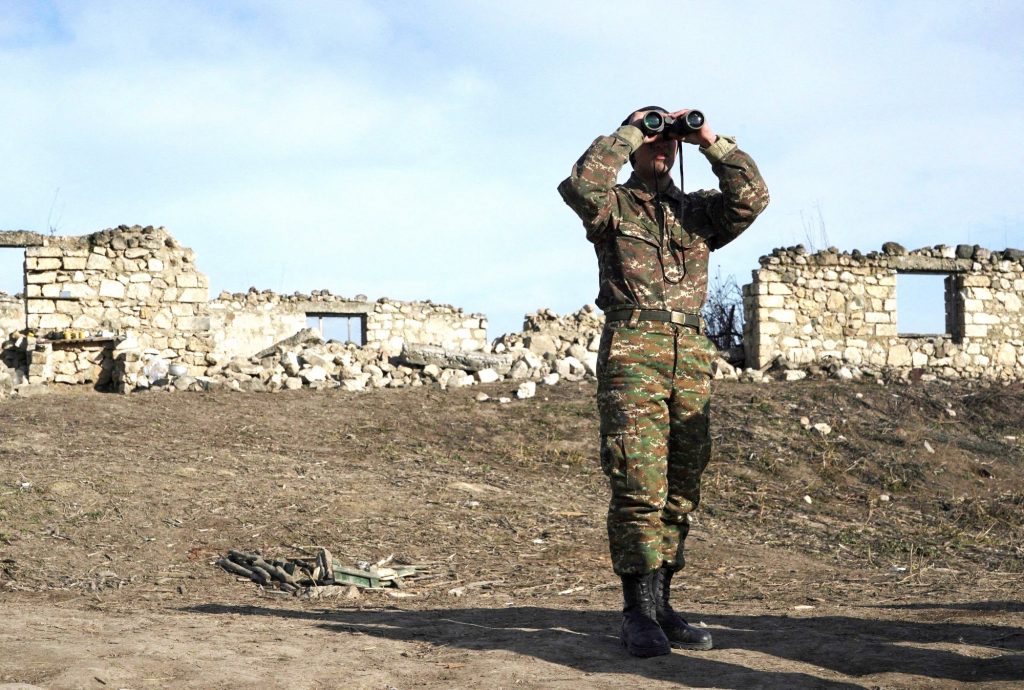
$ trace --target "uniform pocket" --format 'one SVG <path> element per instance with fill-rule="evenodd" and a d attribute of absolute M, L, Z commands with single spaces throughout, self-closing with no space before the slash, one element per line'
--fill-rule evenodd
<path fill-rule="evenodd" d="M 626 461 L 625 441 L 623 433 L 601 435 L 601 442 L 600 459 L 602 472 L 609 477 L 625 477 Z"/>
<path fill-rule="evenodd" d="M 659 246 L 659 239 L 650 232 L 640 225 L 632 222 L 623 220 L 618 225 L 617 230 L 619 235 L 642 241 L 656 248 Z"/>

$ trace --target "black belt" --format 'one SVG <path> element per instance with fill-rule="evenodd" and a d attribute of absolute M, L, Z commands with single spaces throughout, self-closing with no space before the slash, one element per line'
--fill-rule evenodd
<path fill-rule="evenodd" d="M 651 321 L 671 323 L 691 328 L 700 333 L 701 327 L 701 319 L 699 315 L 690 313 L 664 310 L 634 309 L 615 309 L 604 313 L 606 322 L 617 321 Z"/>

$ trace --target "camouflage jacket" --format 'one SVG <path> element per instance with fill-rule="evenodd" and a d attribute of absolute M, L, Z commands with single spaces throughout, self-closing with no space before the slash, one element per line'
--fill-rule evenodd
<path fill-rule="evenodd" d="M 734 138 L 720 136 L 714 144 L 702 150 L 719 180 L 720 191 L 704 190 L 684 194 L 673 184 L 656 197 L 634 173 L 624 185 L 616 185 L 617 175 L 630 156 L 643 142 L 641 130 L 626 124 L 610 136 L 598 137 L 575 165 L 571 175 L 557 187 L 563 199 L 581 217 L 589 240 L 594 244 L 599 264 L 600 289 L 596 304 L 605 311 L 626 307 L 699 313 L 706 298 L 709 252 L 725 245 L 740 235 L 769 203 L 768 190 L 753 160 L 736 146 Z M 678 222 L 682 210 L 683 226 Z"/>

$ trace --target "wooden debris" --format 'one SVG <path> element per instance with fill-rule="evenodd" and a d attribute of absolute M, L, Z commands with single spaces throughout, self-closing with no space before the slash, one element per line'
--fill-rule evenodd
<path fill-rule="evenodd" d="M 334 559 L 328 549 L 320 548 L 313 563 L 301 558 L 287 559 L 277 558 L 269 559 L 258 553 L 248 553 L 232 549 L 228 551 L 228 555 L 217 560 L 216 565 L 231 573 L 250 579 L 269 589 L 280 592 L 316 598 L 329 595 L 324 588 L 334 585 L 345 586 L 349 598 L 358 595 L 360 589 L 408 588 L 408 581 L 420 575 L 425 566 L 407 565 L 388 566 L 394 556 L 389 556 L 375 563 L 359 562 L 356 567 L 346 566 Z M 437 576 L 426 574 L 427 579 Z M 402 597 L 407 594 L 395 593 Z"/>

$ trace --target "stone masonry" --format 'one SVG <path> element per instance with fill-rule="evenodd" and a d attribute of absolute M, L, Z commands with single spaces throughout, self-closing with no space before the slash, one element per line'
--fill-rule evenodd
<path fill-rule="evenodd" d="M 945 378 L 1016 380 L 1024 379 L 1024 252 L 1017 250 L 993 251 L 970 245 L 932 247 L 909 252 L 895 243 L 885 243 L 882 252 L 839 252 L 835 248 L 809 255 L 802 246 L 777 250 L 760 260 L 761 268 L 753 272 L 753 282 L 743 287 L 746 320 L 744 338 L 748 367 L 762 369 L 780 362 L 788 366 L 831 364 L 888 371 L 904 376 L 917 369 Z M 897 275 L 901 273 L 941 274 L 946 278 L 946 333 L 923 335 L 897 333 Z"/>
<path fill-rule="evenodd" d="M 354 390 L 433 383 L 443 388 L 505 380 L 516 381 L 518 395 L 532 395 L 533 385 L 594 376 L 603 316 L 590 305 L 563 317 L 543 308 L 526 316 L 522 332 L 503 335 L 488 344 L 486 317 L 434 302 L 341 297 L 324 290 L 286 295 L 255 289 L 208 298 L 208 278 L 196 268 L 195 256 L 162 228 L 123 226 L 81 237 L 48 237 L 26 231 L 0 232 L 0 246 L 25 248 L 24 294 L 0 296 L 0 395 L 25 384 L 70 383 L 126 391 L 142 388 L 269 390 L 342 386 Z M 722 359 L 716 363 L 715 377 L 768 382 L 782 369 L 786 381 L 809 375 L 966 378 L 1000 381 L 1024 380 L 1024 251 L 1010 249 L 996 253 L 976 246 L 940 246 L 910 251 L 888 242 L 881 252 L 807 252 L 801 247 L 778 249 L 761 260 L 750 284 L 743 287 L 746 371 L 737 371 Z M 945 275 L 946 332 L 918 335 L 897 332 L 897 277 L 901 272 Z M 355 343 L 323 342 L 322 334 L 307 328 L 310 319 L 344 318 Z"/>
<path fill-rule="evenodd" d="M 12 296 L 4 293 L 0 293 L 0 340 L 2 340 L 6 334 L 19 331 L 25 327 L 25 323 L 24 300 L 19 296 Z"/>
<path fill-rule="evenodd" d="M 368 348 L 390 356 L 400 353 L 406 341 L 466 350 L 487 349 L 486 318 L 480 314 L 466 314 L 459 308 L 429 302 L 401 302 L 384 298 L 371 302 L 359 295 L 355 300 L 334 296 L 327 290 L 284 296 L 251 288 L 248 293 L 224 293 L 210 302 L 207 277 L 196 268 L 193 250 L 181 246 L 164 228 L 121 226 L 82 237 L 48 237 L 26 231 L 0 232 L 0 246 L 25 248 L 24 296 L 0 296 L 0 334 L 4 362 L 25 361 L 29 383 L 83 383 L 124 388 L 135 386 L 147 365 L 156 360 L 185 367 L 189 375 L 200 376 L 235 356 L 248 357 L 305 328 L 307 316 L 342 316 L 358 320 L 360 341 Z M 22 351 L 21 361 L 10 351 Z"/>

